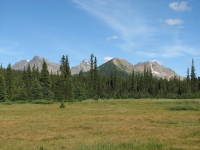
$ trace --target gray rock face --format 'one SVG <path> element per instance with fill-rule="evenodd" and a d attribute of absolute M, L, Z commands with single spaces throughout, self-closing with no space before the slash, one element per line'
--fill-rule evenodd
<path fill-rule="evenodd" d="M 152 74 L 155 76 L 168 79 L 169 81 L 169 79 L 175 77 L 173 76 L 179 77 L 179 76 L 176 72 L 169 68 L 167 68 L 161 65 L 156 61 L 151 62 L 145 61 L 147 62 L 140 62 L 133 66 L 135 67 L 139 70 L 143 72 L 144 70 L 145 65 L 148 69 L 151 69 Z"/>
<path fill-rule="evenodd" d="M 84 59 L 80 64 L 76 66 L 71 68 L 71 73 L 72 75 L 77 74 L 82 70 L 84 72 L 86 72 L 90 70 L 90 63 L 91 62 L 87 61 L 87 59 Z"/>
<path fill-rule="evenodd" d="M 52 71 L 53 74 L 57 73 L 58 70 L 59 72 L 60 65 L 49 61 L 50 60 L 45 59 L 38 56 L 34 56 L 32 60 L 28 61 L 26 60 L 22 60 L 14 64 L 11 68 L 14 70 L 23 70 L 25 67 L 25 70 L 28 66 L 29 64 L 31 68 L 35 65 L 35 67 L 38 67 L 39 71 L 41 71 L 43 62 L 43 59 L 45 60 L 47 64 L 48 70 L 51 74 Z"/>
<path fill-rule="evenodd" d="M 20 61 L 15 63 L 11 68 L 15 70 L 23 70 L 25 66 L 26 66 L 29 61 L 27 60 L 22 60 Z"/>

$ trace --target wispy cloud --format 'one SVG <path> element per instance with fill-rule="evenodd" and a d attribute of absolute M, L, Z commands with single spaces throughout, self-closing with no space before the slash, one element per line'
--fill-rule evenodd
<path fill-rule="evenodd" d="M 112 57 L 106 56 L 108 57 L 104 57 L 104 62 L 106 62 L 114 58 Z"/>
<path fill-rule="evenodd" d="M 9 51 L 9 50 L 2 48 L 0 48 L 0 54 L 5 55 L 16 55 L 20 53 L 17 52 Z"/>
<path fill-rule="evenodd" d="M 19 42 L 15 41 L 11 41 L 2 39 L 0 39 L 0 54 L 5 55 L 12 55 L 12 56 L 21 54 L 22 52 L 21 51 L 17 51 L 16 49 L 19 45 Z"/>
<path fill-rule="evenodd" d="M 170 26 L 179 25 L 183 23 L 183 21 L 179 19 L 166 19 L 165 22 Z"/>
<path fill-rule="evenodd" d="M 177 44 L 173 44 L 173 45 L 162 46 L 157 48 L 158 49 L 153 50 L 153 52 L 143 51 L 137 51 L 136 53 L 141 56 L 149 58 L 158 58 L 156 57 L 163 58 L 173 58 L 182 56 L 193 55 L 198 55 L 196 56 L 200 55 L 200 52 L 193 48 L 189 47 L 186 45 Z"/>
<path fill-rule="evenodd" d="M 179 34 L 179 29 L 185 27 L 181 25 L 183 25 L 184 21 L 180 19 L 171 19 L 171 18 L 163 20 L 161 18 L 160 21 L 161 21 L 169 26 L 175 26 L 179 28 L 168 29 L 164 27 L 159 26 L 157 22 L 150 17 L 148 17 L 149 15 L 141 11 L 142 6 L 131 2 L 131 1 L 121 2 L 123 1 L 115 1 L 114 5 L 108 1 L 104 0 L 99 1 L 95 0 L 92 1 L 88 0 L 84 1 L 80 0 L 73 0 L 77 5 L 80 8 L 88 12 L 93 15 L 99 19 L 114 31 L 120 37 L 120 41 L 117 44 L 118 48 L 128 53 L 137 54 L 134 56 L 150 57 L 150 58 L 154 57 L 156 58 L 160 57 L 165 58 L 179 57 L 184 55 L 191 54 L 191 55 L 196 54 L 200 55 L 196 50 L 187 44 L 182 44 L 181 39 L 178 34 Z M 192 9 L 187 6 L 187 2 L 175 2 L 170 4 L 170 9 L 182 11 Z M 117 36 L 115 36 L 105 38 L 108 41 L 112 39 L 117 39 Z M 152 13 L 157 13 L 157 11 L 152 10 Z"/>
<path fill-rule="evenodd" d="M 115 1 L 114 5 L 108 1 L 104 0 L 100 1 L 95 1 L 97 0 L 91 1 L 73 0 L 77 5 L 78 3 L 78 7 L 88 12 L 101 20 L 119 35 L 121 41 L 117 45 L 122 49 L 126 51 L 131 51 L 136 47 L 133 47 L 142 40 L 143 41 L 144 40 L 144 36 L 147 37 L 153 33 L 151 32 L 155 32 L 156 28 L 153 27 L 148 25 L 147 20 L 142 17 L 141 12 L 140 13 L 130 7 L 129 1 L 125 3 L 121 1 Z M 109 36 L 106 40 L 108 41 L 112 39 Z M 113 37 L 113 39 L 116 38 L 117 37 Z"/>
<path fill-rule="evenodd" d="M 188 2 L 186 2 L 182 1 L 181 3 L 177 2 L 173 2 L 169 4 L 169 7 L 174 10 L 177 11 L 182 11 L 191 10 L 191 8 L 187 6 Z"/>
<path fill-rule="evenodd" d="M 106 40 L 107 41 L 119 39 L 118 38 L 117 36 L 110 36 L 112 37 L 107 37 Z"/>

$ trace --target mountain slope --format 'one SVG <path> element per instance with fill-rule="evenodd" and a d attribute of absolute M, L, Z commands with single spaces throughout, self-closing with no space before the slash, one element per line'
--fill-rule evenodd
<path fill-rule="evenodd" d="M 144 62 L 140 62 L 135 65 L 134 66 L 134 67 L 143 72 L 144 70 L 145 65 L 147 68 L 151 69 L 152 74 L 155 76 L 163 78 L 167 77 L 165 78 L 169 79 L 175 76 L 179 77 L 179 76 L 176 72 L 169 68 L 167 68 L 161 65 L 156 61 L 149 62 L 148 61 Z"/>
<path fill-rule="evenodd" d="M 17 61 L 14 65 L 13 64 L 11 68 L 14 70 L 23 70 L 26 65 L 29 61 L 27 60 L 22 60 L 18 62 Z"/>
<path fill-rule="evenodd" d="M 28 61 L 27 60 L 23 60 L 18 62 L 11 66 L 13 67 L 10 67 L 14 70 L 23 70 L 25 67 L 25 70 L 28 66 L 29 64 L 31 68 L 35 65 L 37 68 L 38 66 L 39 71 L 41 71 L 43 62 L 43 59 L 45 60 L 47 64 L 48 70 L 51 74 L 51 72 L 54 73 L 58 73 L 56 72 L 60 70 L 59 69 L 60 65 L 49 61 L 50 60 L 45 59 L 40 57 L 41 56 L 34 56 L 32 60 Z"/>
<path fill-rule="evenodd" d="M 71 68 L 71 73 L 72 75 L 77 74 L 82 70 L 84 72 L 88 72 L 90 69 L 90 62 L 85 59 L 80 63 L 80 64 L 76 66 Z"/>
<path fill-rule="evenodd" d="M 111 71 L 116 72 L 117 75 L 124 76 L 130 75 L 132 72 L 134 68 L 135 71 L 139 71 L 138 69 L 134 67 L 134 66 L 124 59 L 120 58 L 113 58 L 113 59 L 99 66 L 98 68 L 100 75 L 109 75 Z"/>

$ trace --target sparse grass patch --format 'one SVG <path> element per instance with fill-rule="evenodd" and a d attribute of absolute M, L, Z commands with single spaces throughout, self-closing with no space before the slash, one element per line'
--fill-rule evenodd
<path fill-rule="evenodd" d="M 174 106 L 166 108 L 169 110 L 177 110 L 175 111 L 185 110 L 198 111 L 200 111 L 200 108 L 196 106 L 197 107 L 187 106 Z"/>
<path fill-rule="evenodd" d="M 164 146 L 159 140 L 152 139 L 146 142 L 142 141 L 137 141 L 137 140 L 129 142 L 123 142 L 119 143 L 115 142 L 99 142 L 96 144 L 89 146 L 83 145 L 77 148 L 77 150 L 162 150 Z"/>
<path fill-rule="evenodd" d="M 28 103 L 24 104 L 0 105 L 0 149 L 4 150 L 9 149 L 45 149 L 49 150 L 60 149 L 84 149 L 133 149 L 138 149 L 142 150 L 151 149 L 200 149 L 200 129 L 200 115 L 199 111 L 170 111 L 166 108 L 178 106 L 189 106 L 194 107 L 199 106 L 200 102 L 198 99 L 190 102 L 189 100 L 159 100 L 143 99 L 137 100 L 133 99 L 117 100 L 109 99 L 111 100 L 87 100 L 79 102 L 65 102 L 66 109 L 59 109 L 60 102 L 56 102 L 50 105 L 38 104 L 36 105 Z"/>
<path fill-rule="evenodd" d="M 35 104 L 51 104 L 55 103 L 51 100 L 46 100 L 43 99 L 39 100 L 31 100 L 30 103 Z"/>

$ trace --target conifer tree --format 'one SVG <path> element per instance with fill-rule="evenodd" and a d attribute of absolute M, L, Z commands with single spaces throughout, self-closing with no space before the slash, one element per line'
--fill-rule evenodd
<path fill-rule="evenodd" d="M 144 83 L 143 81 L 144 86 L 143 84 L 144 88 L 142 90 L 146 93 L 149 85 L 148 84 L 148 72 L 146 64 L 144 66 L 144 70 L 143 77 L 144 77 L 143 79 Z"/>
<path fill-rule="evenodd" d="M 0 71 L 0 102 L 2 102 L 6 101 L 7 97 L 6 90 L 6 86 L 3 74 L 1 70 Z"/>
<path fill-rule="evenodd" d="M 43 97 L 43 91 L 42 87 L 37 79 L 35 78 L 34 82 L 31 87 L 30 92 L 30 98 L 31 100 L 42 99 Z"/>
<path fill-rule="evenodd" d="M 42 68 L 40 78 L 40 83 L 42 87 L 43 91 L 43 98 L 47 99 L 51 99 L 52 98 L 51 87 L 51 82 L 49 72 L 47 66 L 47 65 L 44 59 L 43 60 Z"/>
<path fill-rule="evenodd" d="M 91 54 L 90 63 L 90 70 L 88 76 L 88 94 L 90 98 L 93 98 L 94 96 L 94 59 L 93 61 L 94 56 L 95 55 Z"/>
<path fill-rule="evenodd" d="M 134 93 L 135 91 L 135 84 L 136 86 L 135 79 L 135 73 L 133 69 L 131 76 L 131 92 Z"/>
<path fill-rule="evenodd" d="M 196 76 L 194 64 L 194 60 L 192 58 L 191 72 L 191 76 L 190 74 L 191 80 L 191 92 L 195 93 L 197 90 L 197 84 L 196 79 L 197 81 Z"/>
<path fill-rule="evenodd" d="M 74 98 L 73 89 L 73 83 L 70 69 L 68 57 L 67 55 L 66 57 L 63 55 L 60 62 L 61 63 L 60 68 L 61 74 L 60 78 L 62 89 L 63 98 L 69 100 Z"/>
<path fill-rule="evenodd" d="M 13 76 L 11 68 L 11 64 L 9 64 L 6 69 L 5 72 L 5 76 L 6 88 L 7 98 L 10 99 L 11 99 L 13 92 L 12 94 L 13 86 Z"/>
<path fill-rule="evenodd" d="M 198 90 L 200 93 L 200 77 L 198 77 Z"/>
<path fill-rule="evenodd" d="M 32 84 L 33 81 L 32 74 L 30 66 L 30 65 L 29 63 L 26 71 L 24 74 L 25 76 L 24 75 L 25 88 L 26 86 L 28 96 L 30 97 L 30 91 Z"/>
<path fill-rule="evenodd" d="M 148 71 L 148 92 L 150 95 L 154 95 L 154 90 L 153 77 L 152 73 L 151 68 L 148 68 L 147 73 Z"/>
<path fill-rule="evenodd" d="M 99 92 L 98 94 L 99 90 L 98 87 L 99 89 L 99 75 L 97 67 L 97 59 L 95 56 L 94 65 L 94 82 L 93 80 L 94 84 L 94 92 L 95 98 L 96 100 L 99 96 Z"/>

